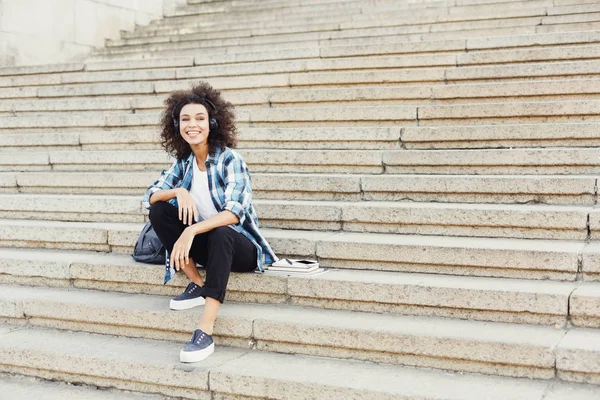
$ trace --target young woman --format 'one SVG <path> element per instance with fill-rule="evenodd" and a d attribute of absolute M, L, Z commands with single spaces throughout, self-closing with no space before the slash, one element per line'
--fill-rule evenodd
<path fill-rule="evenodd" d="M 168 252 L 165 284 L 176 270 L 182 270 L 191 281 L 183 293 L 170 301 L 172 310 L 182 310 L 205 304 L 203 316 L 190 340 L 180 352 L 181 362 L 196 362 L 204 359 L 214 352 L 213 329 L 217 313 L 224 298 L 230 272 L 251 272 L 257 269 L 263 271 L 262 264 L 272 264 L 277 258 L 259 230 L 257 217 L 252 204 L 252 192 L 249 171 L 242 157 L 231 149 L 236 147 L 236 128 L 234 124 L 233 105 L 222 98 L 220 92 L 206 83 L 201 83 L 190 90 L 173 92 L 165 101 L 166 105 L 161 122 L 161 144 L 176 160 L 146 192 L 143 203 L 149 210 L 149 217 L 154 230 Z M 204 282 L 196 267 L 196 262 L 207 268 Z"/>

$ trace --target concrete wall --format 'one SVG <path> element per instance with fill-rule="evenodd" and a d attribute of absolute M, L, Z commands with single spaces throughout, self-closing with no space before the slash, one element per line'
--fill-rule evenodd
<path fill-rule="evenodd" d="M 0 67 L 81 61 L 94 47 L 102 47 L 106 38 L 119 38 L 121 30 L 133 31 L 136 25 L 147 25 L 151 20 L 161 18 L 165 12 L 169 13 L 178 4 L 185 4 L 185 0 L 0 0 Z"/>

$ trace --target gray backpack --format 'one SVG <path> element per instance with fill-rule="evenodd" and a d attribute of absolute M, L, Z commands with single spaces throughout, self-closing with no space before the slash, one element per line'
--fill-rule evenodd
<path fill-rule="evenodd" d="M 153 229 L 150 221 L 148 221 L 143 228 L 135 245 L 132 257 L 138 262 L 154 264 L 165 264 L 165 249 L 160 240 Z"/>

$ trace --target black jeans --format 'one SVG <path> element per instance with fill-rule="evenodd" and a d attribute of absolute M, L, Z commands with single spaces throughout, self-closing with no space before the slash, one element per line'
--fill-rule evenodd
<path fill-rule="evenodd" d="M 254 271 L 257 266 L 257 250 L 253 243 L 242 234 L 225 225 L 195 236 L 190 251 L 190 257 L 197 263 L 206 267 L 205 285 L 201 289 L 202 297 L 211 297 L 223 303 L 230 272 L 247 272 Z M 151 206 L 149 216 L 152 225 L 157 235 L 167 250 L 171 253 L 174 245 L 186 227 L 178 217 L 178 209 L 168 202 L 160 201 Z"/>

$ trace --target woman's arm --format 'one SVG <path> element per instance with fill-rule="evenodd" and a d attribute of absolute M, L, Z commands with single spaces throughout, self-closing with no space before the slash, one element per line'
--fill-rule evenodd
<path fill-rule="evenodd" d="M 163 190 L 159 190 L 150 195 L 149 202 L 150 205 L 160 201 L 167 201 L 169 200 L 177 197 L 177 192 L 186 189 L 180 188 L 174 188 L 176 189 Z"/>
<path fill-rule="evenodd" d="M 237 153 L 232 151 L 232 157 L 226 163 L 224 169 L 223 179 L 225 183 L 225 188 L 224 192 L 225 202 L 224 209 L 229 211 L 238 217 L 238 223 L 244 223 L 246 214 L 245 212 L 252 202 L 252 194 L 250 173 L 242 157 Z"/>
<path fill-rule="evenodd" d="M 178 214 L 179 220 L 183 222 L 186 225 L 192 225 L 195 221 L 199 219 L 199 214 L 193 198 L 185 188 L 176 188 L 174 189 L 159 190 L 150 195 L 149 202 L 150 205 L 160 201 L 167 201 L 176 197 L 178 205 Z"/>
<path fill-rule="evenodd" d="M 196 223 L 185 229 L 189 229 L 194 236 L 198 234 L 207 232 L 221 226 L 225 226 L 239 223 L 239 218 L 234 214 L 227 210 L 225 210 L 220 212 L 212 217 L 202 221 Z"/>
<path fill-rule="evenodd" d="M 168 170 L 163 170 L 158 180 L 157 180 L 149 186 L 144 195 L 142 201 L 143 208 L 149 209 L 152 204 L 159 200 L 155 198 L 154 194 L 159 191 L 171 191 L 183 177 L 183 171 L 179 161 L 175 160 Z M 151 197 L 154 201 L 150 202 Z M 172 199 L 174 196 L 167 199 Z"/>

